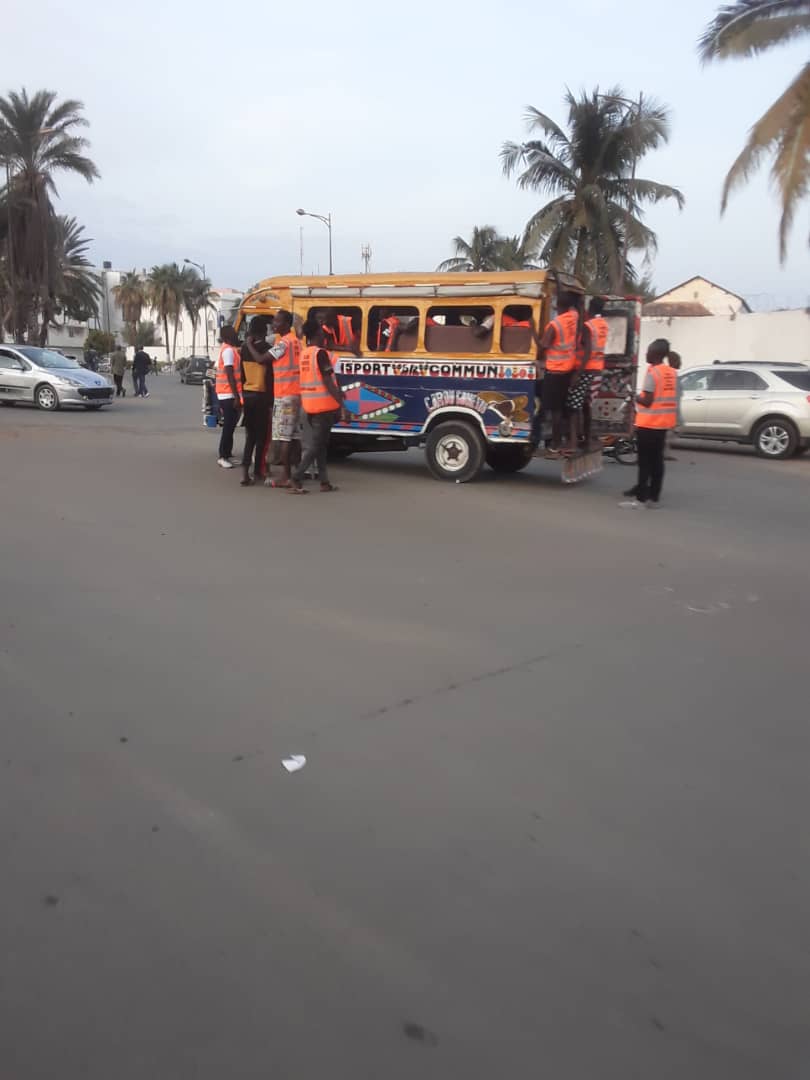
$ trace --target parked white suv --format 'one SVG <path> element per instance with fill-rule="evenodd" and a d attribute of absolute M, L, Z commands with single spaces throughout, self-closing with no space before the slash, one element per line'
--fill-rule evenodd
<path fill-rule="evenodd" d="M 681 421 L 678 428 L 678 438 L 697 438 L 751 444 L 762 457 L 782 459 L 804 451 L 810 446 L 810 367 L 799 363 L 731 362 L 687 370 L 679 378 L 681 393 Z"/>

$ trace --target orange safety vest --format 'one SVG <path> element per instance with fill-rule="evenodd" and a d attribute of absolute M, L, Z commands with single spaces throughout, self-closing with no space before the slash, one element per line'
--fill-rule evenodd
<path fill-rule="evenodd" d="M 240 351 L 238 346 L 232 346 L 222 343 L 219 352 L 216 366 L 215 391 L 218 397 L 224 397 L 232 394 L 231 386 L 226 373 L 226 367 L 223 360 L 224 351 L 229 348 L 233 348 L 234 356 L 234 364 L 233 368 L 237 391 L 237 398 L 241 398 L 242 389 L 241 378 L 241 366 Z"/>
<path fill-rule="evenodd" d="M 284 397 L 301 395 L 300 371 L 301 353 L 301 344 L 296 334 L 291 330 L 280 339 L 287 347 L 283 355 L 273 360 L 274 393 L 277 398 Z"/>
<path fill-rule="evenodd" d="M 651 429 L 670 429 L 675 428 L 677 421 L 677 371 L 663 364 L 649 366 L 647 373 L 652 375 L 655 381 L 652 404 L 646 407 L 637 402 L 635 423 L 637 427 Z"/>
<path fill-rule="evenodd" d="M 527 328 L 531 326 L 530 320 L 522 320 L 520 321 L 511 316 L 504 314 L 502 317 L 502 327 L 507 328 L 518 327 Z"/>
<path fill-rule="evenodd" d="M 318 353 L 324 350 L 316 346 L 308 346 L 302 350 L 300 361 L 300 388 L 303 410 L 309 415 L 338 410 L 340 405 L 326 387 L 323 375 L 318 364 Z M 334 363 L 334 356 L 329 352 L 330 365 Z"/>
<path fill-rule="evenodd" d="M 394 347 L 395 337 L 400 324 L 400 319 L 396 316 L 391 316 L 381 320 L 378 328 L 377 339 L 377 351 L 392 351 Z M 386 327 L 388 328 L 388 334 L 386 338 L 383 337 L 383 332 Z"/>
<path fill-rule="evenodd" d="M 330 338 L 335 347 L 351 347 L 354 340 L 354 334 L 350 316 L 338 315 L 338 330 L 337 335 L 334 329 L 326 325 L 322 326 L 323 333 Z"/>
<path fill-rule="evenodd" d="M 590 357 L 585 369 L 591 371 L 603 371 L 605 364 L 605 352 L 609 331 L 609 326 L 606 320 L 600 316 L 596 316 L 585 323 L 590 333 L 591 352 Z"/>
<path fill-rule="evenodd" d="M 546 350 L 545 359 L 545 371 L 552 374 L 566 373 L 572 371 L 576 365 L 576 343 L 578 323 L 578 312 L 574 309 L 570 309 L 556 317 L 549 325 L 555 328 L 557 341 Z"/>

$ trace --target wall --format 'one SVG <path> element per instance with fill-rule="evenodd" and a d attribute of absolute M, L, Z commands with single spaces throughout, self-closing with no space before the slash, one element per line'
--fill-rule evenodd
<path fill-rule="evenodd" d="M 723 289 L 702 278 L 696 279 L 673 289 L 656 297 L 656 301 L 669 302 L 689 302 L 700 303 L 713 314 L 726 316 L 743 311 L 743 303 L 738 297 L 734 296 Z"/>
<path fill-rule="evenodd" d="M 727 316 L 684 318 L 642 318 L 640 362 L 644 358 L 648 344 L 657 338 L 666 338 L 673 349 L 681 354 L 684 369 L 720 361 L 786 361 L 810 363 L 810 316 L 803 308 L 788 311 L 742 314 L 735 317 Z"/>

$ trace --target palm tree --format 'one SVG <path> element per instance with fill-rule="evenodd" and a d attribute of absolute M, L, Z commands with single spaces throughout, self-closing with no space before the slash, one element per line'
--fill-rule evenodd
<path fill-rule="evenodd" d="M 4 227 L 10 231 L 15 259 L 14 276 L 17 310 L 12 313 L 13 334 L 17 339 L 25 326 L 30 334 L 37 334 L 37 315 L 48 303 L 51 274 L 50 267 L 54 212 L 50 196 L 56 194 L 55 174 L 61 172 L 76 174 L 91 183 L 99 175 L 96 165 L 84 154 L 88 141 L 76 133 L 76 129 L 87 125 L 82 104 L 75 100 L 58 101 L 53 91 L 39 91 L 30 97 L 24 89 L 0 98 L 0 155 L 7 164 L 11 179 L 10 190 L 3 193 L 3 202 L 8 212 Z"/>
<path fill-rule="evenodd" d="M 156 312 L 163 326 L 165 344 L 168 350 L 169 339 L 168 328 L 169 317 L 174 321 L 174 337 L 171 354 L 173 360 L 175 355 L 178 323 L 183 304 L 184 274 L 178 264 L 174 263 L 153 266 L 147 280 L 147 295 L 149 303 Z"/>
<path fill-rule="evenodd" d="M 197 332 L 201 313 L 207 318 L 207 309 L 215 307 L 211 294 L 211 281 L 202 277 L 192 267 L 186 267 L 183 272 L 184 278 L 183 304 L 192 324 L 192 356 L 195 351 Z"/>
<path fill-rule="evenodd" d="M 93 272 L 91 260 L 86 256 L 90 240 L 84 234 L 84 228 L 72 217 L 57 215 L 51 218 L 51 227 L 48 243 L 50 255 L 48 264 L 49 276 L 46 298 L 43 302 L 39 341 L 40 346 L 46 346 L 49 326 L 54 325 L 55 316 L 63 312 L 85 323 L 98 315 L 98 306 L 102 291 L 101 283 L 97 274 Z"/>
<path fill-rule="evenodd" d="M 669 115 L 666 108 L 649 99 L 629 108 L 619 86 L 603 94 L 598 89 L 577 98 L 568 90 L 564 98 L 568 112 L 568 134 L 547 115 L 530 106 L 525 114 L 529 133 L 535 136 L 525 143 L 505 142 L 500 154 L 505 175 L 516 175 L 519 188 L 547 192 L 553 196 L 527 223 L 524 238 L 531 250 L 539 249 L 541 261 L 552 268 L 572 272 L 595 290 L 619 289 L 624 276 L 627 251 L 652 252 L 656 245 L 655 235 L 643 222 L 642 204 L 674 199 L 681 208 L 685 200 L 679 189 L 635 176 L 636 165 L 646 153 L 669 140 Z"/>
<path fill-rule="evenodd" d="M 111 291 L 116 305 L 121 311 L 124 322 L 127 326 L 130 336 L 135 337 L 143 309 L 147 302 L 147 293 L 146 284 L 135 269 L 123 274 L 119 282 Z"/>
<path fill-rule="evenodd" d="M 780 259 L 785 262 L 788 237 L 799 201 L 810 192 L 810 62 L 807 62 L 784 92 L 752 127 L 746 144 L 725 178 L 721 207 L 725 211 L 731 191 L 745 181 L 767 156 L 772 156 L 771 174 L 780 194 L 782 211 L 779 230 Z M 700 55 L 704 61 L 752 56 L 810 33 L 810 2 L 806 0 L 738 0 L 721 8 L 699 42 Z"/>
<path fill-rule="evenodd" d="M 452 240 L 456 256 L 442 262 L 436 269 L 440 272 L 459 272 L 516 270 L 535 268 L 532 260 L 534 256 L 523 240 L 517 237 L 502 236 L 494 226 L 486 225 L 474 228 L 469 242 L 459 235 Z"/>

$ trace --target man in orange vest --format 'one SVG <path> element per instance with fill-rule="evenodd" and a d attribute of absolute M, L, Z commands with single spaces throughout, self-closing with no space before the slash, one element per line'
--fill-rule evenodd
<path fill-rule="evenodd" d="M 234 432 L 241 413 L 241 374 L 239 348 L 239 339 L 232 325 L 224 325 L 220 331 L 220 349 L 216 365 L 215 390 L 223 420 L 217 463 L 221 467 L 227 469 L 233 468 L 232 456 Z"/>
<path fill-rule="evenodd" d="M 301 343 L 293 328 L 293 315 L 288 311 L 280 308 L 273 321 L 273 329 L 277 336 L 269 351 L 272 357 L 274 394 L 272 418 L 272 440 L 279 443 L 282 472 L 281 479 L 268 481 L 271 487 L 289 488 L 291 483 L 291 447 L 294 442 L 301 442 L 301 398 L 300 373 Z"/>
<path fill-rule="evenodd" d="M 329 311 L 323 316 L 321 324 L 324 331 L 325 341 L 328 348 L 336 350 L 348 350 L 358 357 L 361 355 L 358 338 L 354 331 L 352 320 L 349 315 L 340 314 L 334 311 Z"/>
<path fill-rule="evenodd" d="M 576 366 L 576 349 L 579 322 L 578 301 L 574 294 L 563 292 L 558 295 L 558 315 L 549 322 L 538 344 L 538 360 L 545 363 L 542 384 L 542 401 L 544 409 L 552 414 L 552 432 L 551 447 L 545 456 L 550 459 L 559 458 L 562 435 L 562 422 L 573 372 Z M 578 446 L 575 416 L 571 423 L 567 454 L 573 454 Z"/>
<path fill-rule="evenodd" d="M 636 497 L 630 501 L 620 503 L 621 508 L 632 509 L 644 508 L 655 509 L 659 503 L 665 467 L 664 462 L 665 443 L 667 432 L 676 426 L 678 401 L 677 372 L 665 363 L 669 352 L 669 343 L 664 339 L 658 339 L 649 346 L 647 354 L 648 367 L 641 391 L 636 397 L 636 434 L 638 449 L 638 477 L 636 487 L 629 492 Z"/>
<path fill-rule="evenodd" d="M 313 318 L 304 323 L 303 331 L 308 343 L 301 353 L 301 394 L 302 406 L 311 428 L 310 444 L 293 474 L 290 494 L 307 494 L 302 485 L 303 477 L 314 460 L 317 464 L 321 492 L 330 492 L 338 490 L 328 480 L 328 447 L 332 427 L 341 416 L 344 395 L 337 383 L 332 366 L 333 356 L 324 348 L 326 341 L 322 326 Z"/>
<path fill-rule="evenodd" d="M 605 355 L 610 326 L 603 316 L 604 300 L 599 297 L 593 297 L 589 305 L 589 316 L 583 326 L 580 346 L 577 353 L 578 368 L 573 377 L 567 401 L 567 407 L 571 412 L 583 414 L 583 442 L 586 448 L 590 449 L 592 420 L 591 405 L 598 391 L 605 365 Z"/>

